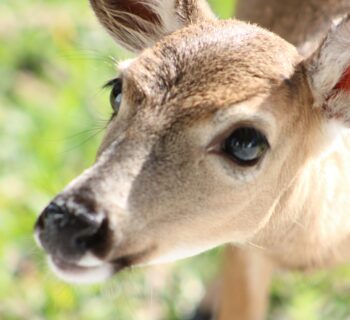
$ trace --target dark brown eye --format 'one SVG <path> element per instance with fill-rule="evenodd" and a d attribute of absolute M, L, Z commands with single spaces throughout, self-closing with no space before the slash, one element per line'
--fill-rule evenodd
<path fill-rule="evenodd" d="M 244 166 L 252 166 L 256 164 L 265 153 L 269 146 L 268 142 L 265 136 L 259 131 L 253 128 L 249 127 L 242 127 L 235 130 L 225 141 L 223 145 L 223 151 L 228 155 L 238 164 Z"/>
<path fill-rule="evenodd" d="M 110 103 L 113 110 L 113 114 L 116 115 L 118 112 L 119 111 L 122 100 L 122 80 L 119 78 L 112 80 L 113 82 L 109 84 L 113 87 L 112 88 L 110 96 Z"/>

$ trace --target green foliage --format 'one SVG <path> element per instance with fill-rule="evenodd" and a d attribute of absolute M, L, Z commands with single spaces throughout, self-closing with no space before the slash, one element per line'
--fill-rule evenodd
<path fill-rule="evenodd" d="M 175 320 L 192 310 L 205 290 L 205 285 L 215 274 L 219 259 L 220 250 L 215 251 L 171 265 L 130 271 L 121 274 L 105 284 L 93 286 L 72 286 L 59 281 L 47 268 L 44 256 L 34 243 L 32 232 L 36 217 L 45 204 L 74 177 L 93 162 L 103 129 L 109 116 L 108 93 L 100 89 L 105 82 L 114 76 L 114 58 L 123 59 L 128 54 L 116 47 L 97 23 L 86 1 L 52 0 L 1 0 L 0 7 L 0 223 L 0 319 L 153 319 L 149 314 L 158 314 L 160 318 Z M 320 273 L 308 277 L 297 274 L 281 275 L 275 280 L 272 293 L 271 319 L 345 319 L 350 313 L 350 307 L 348 301 L 350 278 L 349 268 L 343 267 L 331 273 Z M 210 1 L 221 17 L 230 17 L 233 5 L 230 0 Z"/>

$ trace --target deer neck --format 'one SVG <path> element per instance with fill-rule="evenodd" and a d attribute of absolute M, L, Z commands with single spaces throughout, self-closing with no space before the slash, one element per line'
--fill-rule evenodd
<path fill-rule="evenodd" d="M 350 146 L 349 133 L 344 131 L 320 157 L 312 159 L 301 169 L 289 187 L 285 191 L 265 228 L 252 239 L 251 243 L 260 247 L 280 264 L 293 268 L 309 269 L 315 267 L 325 267 L 348 261 L 350 257 L 350 198 L 348 193 L 350 189 Z M 273 233 L 275 238 L 270 238 Z"/>
<path fill-rule="evenodd" d="M 346 0 L 241 0 L 238 4 L 236 12 L 238 19 L 249 21 L 257 24 L 275 33 L 296 46 L 302 55 L 307 55 L 314 51 L 333 21 L 334 22 L 350 11 L 350 1 Z"/>

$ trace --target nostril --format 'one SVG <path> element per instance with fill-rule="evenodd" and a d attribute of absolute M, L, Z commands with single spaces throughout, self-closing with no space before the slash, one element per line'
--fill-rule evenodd
<path fill-rule="evenodd" d="M 84 250 L 92 250 L 97 249 L 103 245 L 106 239 L 106 237 L 108 230 L 108 220 L 104 219 L 100 225 L 84 230 L 83 230 L 74 237 L 73 241 L 75 246 Z"/>
<path fill-rule="evenodd" d="M 56 204 L 53 202 L 46 207 L 38 219 L 35 226 L 35 229 L 41 231 L 44 229 L 54 221 L 58 221 L 61 220 L 61 223 L 64 223 L 65 211 Z"/>
<path fill-rule="evenodd" d="M 45 210 L 45 211 L 53 213 L 57 213 L 61 214 L 65 212 L 64 211 L 63 208 L 58 206 L 55 202 L 51 202 L 47 207 Z"/>
<path fill-rule="evenodd" d="M 69 212 L 65 209 L 61 207 L 60 207 L 54 203 L 51 203 L 44 211 L 42 217 L 43 215 L 43 221 L 44 227 L 48 227 L 54 225 L 60 228 L 64 228 L 69 222 Z"/>

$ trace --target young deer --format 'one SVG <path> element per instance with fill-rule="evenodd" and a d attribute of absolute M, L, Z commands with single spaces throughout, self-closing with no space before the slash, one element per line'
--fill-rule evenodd
<path fill-rule="evenodd" d="M 228 253 L 219 311 L 219 319 L 263 319 L 266 307 L 266 295 L 272 264 L 301 269 L 327 266 L 350 259 L 350 199 L 345 192 L 350 185 L 350 142 L 347 129 L 350 123 L 350 20 L 348 16 L 330 30 L 323 41 L 318 41 L 329 24 L 328 19 L 312 19 L 307 30 L 321 30 L 320 32 L 290 31 L 290 43 L 260 27 L 235 20 L 218 21 L 204 0 L 90 0 L 91 4 L 99 20 L 119 43 L 138 54 L 136 58 L 119 64 L 120 76 L 110 82 L 112 107 L 114 111 L 95 164 L 72 182 L 46 208 L 37 221 L 36 234 L 39 242 L 48 253 L 54 270 L 64 279 L 74 282 L 100 281 L 129 266 L 159 263 L 184 258 L 223 244 L 234 244 L 240 248 Z M 262 24 L 273 29 L 288 39 L 288 29 L 294 21 L 280 13 L 281 23 L 272 23 L 273 10 L 280 7 L 277 0 L 245 0 L 238 8 L 239 16 L 253 20 L 256 13 L 267 18 Z M 347 1 L 321 1 L 320 10 L 329 2 L 336 3 L 329 12 L 331 20 L 350 9 L 350 5 L 340 4 Z M 246 5 L 255 5 L 254 14 L 247 16 Z M 302 55 L 316 48 L 307 58 Z"/>

